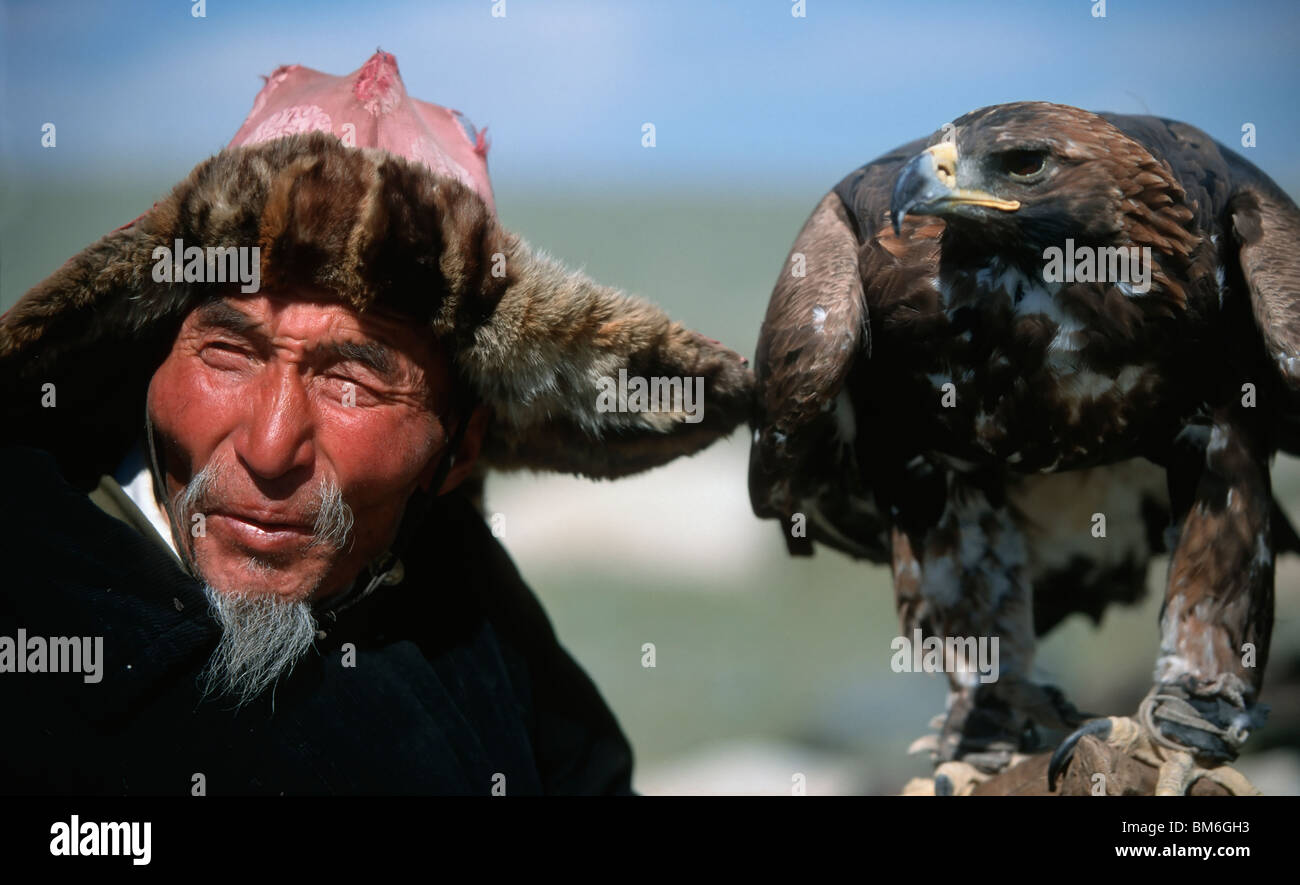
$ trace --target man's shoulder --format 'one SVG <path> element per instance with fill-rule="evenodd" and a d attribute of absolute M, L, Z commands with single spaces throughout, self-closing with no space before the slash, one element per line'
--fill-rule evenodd
<path fill-rule="evenodd" d="M 3 491 L 3 505 L 0 509 L 0 545 L 23 561 L 50 566 L 52 559 L 68 552 L 109 543 L 134 547 L 137 540 L 143 545 L 158 548 L 136 528 L 128 510 L 129 500 L 123 495 L 113 496 L 107 483 L 88 489 L 77 488 L 67 480 L 54 456 L 45 450 L 24 446 L 0 446 L 0 487 Z"/>
<path fill-rule="evenodd" d="M 0 582 L 0 619 L 35 629 L 43 624 L 61 634 L 83 630 L 99 634 L 112 633 L 116 645 L 143 647 L 174 628 L 180 610 L 192 614 L 205 610 L 201 590 L 162 546 L 96 505 L 85 492 L 67 482 L 53 456 L 42 450 L 24 447 L 0 447 L 0 488 L 4 489 L 4 506 L 0 508 L 0 555 L 5 560 L 6 579 Z"/>
<path fill-rule="evenodd" d="M 55 456 L 46 450 L 24 445 L 0 445 L 0 480 L 3 484 L 5 500 L 11 504 L 0 511 L 0 518 L 13 518 L 17 513 L 14 505 L 36 494 L 47 495 L 71 496 L 85 493 L 73 488 L 63 476 Z"/>

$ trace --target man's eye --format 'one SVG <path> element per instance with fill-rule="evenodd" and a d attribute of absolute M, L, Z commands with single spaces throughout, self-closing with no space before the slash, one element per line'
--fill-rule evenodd
<path fill-rule="evenodd" d="M 209 361 L 224 365 L 231 365 L 248 360 L 249 355 L 246 349 L 232 343 L 220 341 L 213 341 L 205 344 L 202 349 L 203 356 Z"/>
<path fill-rule="evenodd" d="M 1015 178 L 1026 178 L 1036 175 L 1043 170 L 1046 158 L 1045 153 L 1040 151 L 1026 151 L 1011 151 L 1003 153 L 1000 158 L 1002 171 Z"/>
<path fill-rule="evenodd" d="M 332 394 L 347 404 L 354 404 L 359 401 L 366 402 L 374 398 L 374 393 L 365 385 L 352 376 L 334 373 L 323 376 Z"/>

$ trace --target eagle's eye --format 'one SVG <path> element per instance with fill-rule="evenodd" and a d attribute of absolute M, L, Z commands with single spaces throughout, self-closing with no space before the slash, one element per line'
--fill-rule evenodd
<path fill-rule="evenodd" d="M 1028 179 L 1040 173 L 1045 166 L 1046 156 L 1045 152 L 1037 150 L 1013 150 L 1000 154 L 999 161 L 1002 171 L 1014 179 Z"/>

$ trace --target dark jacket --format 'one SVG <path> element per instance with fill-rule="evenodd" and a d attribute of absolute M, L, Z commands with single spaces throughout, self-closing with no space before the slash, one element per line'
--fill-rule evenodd
<path fill-rule="evenodd" d="M 201 775 L 207 794 L 489 794 L 503 779 L 505 793 L 630 793 L 631 749 L 594 685 L 558 643 L 543 610 L 473 506 L 459 494 L 439 500 L 417 545 L 404 558 L 406 578 L 320 624 L 326 635 L 278 686 L 237 711 L 229 701 L 202 700 L 197 678 L 216 645 L 219 628 L 208 612 L 202 588 L 155 538 L 108 514 L 65 480 L 51 455 L 35 448 L 1 448 L 0 554 L 8 565 L 0 594 L 0 636 L 103 636 L 102 682 L 88 684 L 82 674 L 0 673 L 0 793 L 190 794 Z M 355 667 L 343 667 L 345 643 L 355 646 Z"/>

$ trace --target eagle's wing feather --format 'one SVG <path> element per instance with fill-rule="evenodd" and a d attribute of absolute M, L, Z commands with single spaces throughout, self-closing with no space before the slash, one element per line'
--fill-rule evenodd
<path fill-rule="evenodd" d="M 1300 239 L 1300 213 L 1295 204 L 1283 195 L 1268 188 L 1248 186 L 1235 193 L 1230 205 L 1233 234 L 1239 246 L 1240 269 L 1251 296 L 1252 310 L 1267 352 L 1294 404 L 1300 403 L 1300 262 L 1295 251 Z"/>
<path fill-rule="evenodd" d="M 749 478 L 751 500 L 757 515 L 785 520 L 805 510 L 823 482 L 836 481 L 844 466 L 828 458 L 852 458 L 852 451 L 834 443 L 851 421 L 837 414 L 838 398 L 855 359 L 869 356 L 870 332 L 857 257 L 859 243 L 850 217 L 839 196 L 831 192 L 819 203 L 798 236 L 775 287 L 755 353 L 758 391 Z M 792 552 L 809 553 L 812 538 L 786 533 Z"/>

